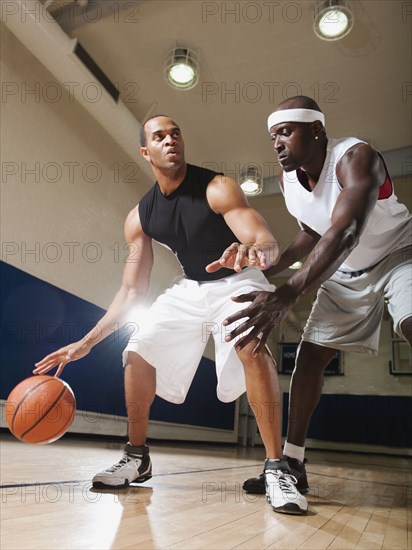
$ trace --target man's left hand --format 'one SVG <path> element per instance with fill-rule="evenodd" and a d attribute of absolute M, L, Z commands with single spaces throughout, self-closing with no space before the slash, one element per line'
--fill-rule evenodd
<path fill-rule="evenodd" d="M 273 245 L 269 246 L 265 246 L 256 244 L 248 245 L 235 242 L 230 245 L 223 253 L 219 259 L 211 263 L 206 266 L 206 271 L 211 273 L 223 268 L 233 269 L 234 271 L 239 272 L 245 267 L 252 267 L 264 270 L 271 266 L 278 254 L 278 247 Z"/>

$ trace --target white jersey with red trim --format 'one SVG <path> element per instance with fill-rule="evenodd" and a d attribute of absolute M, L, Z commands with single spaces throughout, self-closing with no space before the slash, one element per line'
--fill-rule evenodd
<path fill-rule="evenodd" d="M 374 265 L 390 253 L 412 243 L 411 216 L 406 206 L 398 202 L 388 172 L 387 177 L 381 188 L 381 193 L 361 235 L 358 244 L 339 269 L 343 271 L 351 272 L 366 269 Z M 310 191 L 300 182 L 297 171 L 287 173 L 283 171 L 283 192 L 288 211 L 296 218 L 322 236 L 331 226 L 331 216 L 337 200 L 342 190 L 336 174 L 336 165 L 343 156 L 352 146 L 364 142 L 356 138 L 349 137 L 340 139 L 329 139 L 327 145 L 327 152 L 325 162 L 319 179 L 314 189 Z"/>

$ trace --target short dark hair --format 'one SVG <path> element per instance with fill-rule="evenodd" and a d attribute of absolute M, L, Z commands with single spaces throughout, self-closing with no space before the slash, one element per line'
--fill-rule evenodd
<path fill-rule="evenodd" d="M 307 96 L 299 95 L 301 96 L 295 96 L 288 98 L 280 103 L 277 107 L 277 111 L 280 107 L 293 108 L 298 108 L 311 109 L 317 111 L 322 112 L 320 108 L 316 102 L 311 98 Z"/>
<path fill-rule="evenodd" d="M 147 145 L 147 141 L 145 133 L 145 125 L 151 120 L 160 117 L 162 117 L 171 118 L 167 115 L 161 114 L 157 114 L 147 118 L 142 124 L 140 130 L 140 143 L 141 147 L 146 147 Z"/>

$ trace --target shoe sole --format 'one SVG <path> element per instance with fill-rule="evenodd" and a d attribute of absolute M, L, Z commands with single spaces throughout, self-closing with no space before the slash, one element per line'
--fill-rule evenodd
<path fill-rule="evenodd" d="M 300 508 L 297 503 L 289 502 L 284 504 L 283 506 L 279 507 L 275 507 L 271 502 L 270 498 L 267 496 L 267 500 L 270 505 L 275 512 L 293 515 L 303 515 L 307 514 L 307 508 L 305 509 Z"/>
<path fill-rule="evenodd" d="M 128 479 L 124 484 L 116 485 L 110 484 L 106 484 L 100 481 L 94 482 L 92 483 L 93 488 L 102 489 L 121 489 L 129 487 L 132 484 L 140 484 L 145 482 L 152 478 L 152 474 L 148 474 L 140 477 L 136 479 L 129 483 Z"/>
<path fill-rule="evenodd" d="M 266 491 L 264 487 L 259 485 L 256 485 L 256 486 L 248 488 L 243 487 L 243 489 L 246 493 L 251 494 L 262 494 L 262 495 L 266 494 Z M 308 493 L 309 491 L 309 486 L 305 486 L 304 488 L 300 488 L 299 485 L 296 485 L 297 490 L 303 495 Z"/>
<path fill-rule="evenodd" d="M 298 505 L 291 503 L 290 503 L 278 508 L 277 508 L 272 505 L 271 506 L 274 512 L 281 513 L 292 515 L 305 515 L 307 514 L 307 510 L 302 510 Z"/>

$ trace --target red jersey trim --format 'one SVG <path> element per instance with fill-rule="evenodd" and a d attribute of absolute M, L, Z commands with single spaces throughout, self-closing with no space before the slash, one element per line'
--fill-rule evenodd
<path fill-rule="evenodd" d="M 388 198 L 392 195 L 393 191 L 393 184 L 389 175 L 387 167 L 385 162 L 382 156 L 378 153 L 384 165 L 385 170 L 386 174 L 386 178 L 384 182 L 379 189 L 378 200 L 383 200 Z M 306 190 L 311 191 L 308 185 L 306 173 L 300 168 L 296 169 L 297 176 L 299 181 Z"/>
<path fill-rule="evenodd" d="M 393 185 L 389 175 L 387 175 L 385 181 L 380 187 L 379 191 L 378 200 L 381 200 L 389 198 L 392 194 L 393 190 Z"/>
<path fill-rule="evenodd" d="M 393 184 L 389 175 L 387 167 L 384 159 L 382 155 L 378 152 L 379 156 L 381 159 L 383 163 L 385 170 L 386 174 L 386 178 L 384 182 L 380 187 L 379 191 L 378 200 L 383 200 L 388 198 L 392 195 L 393 191 Z"/>

